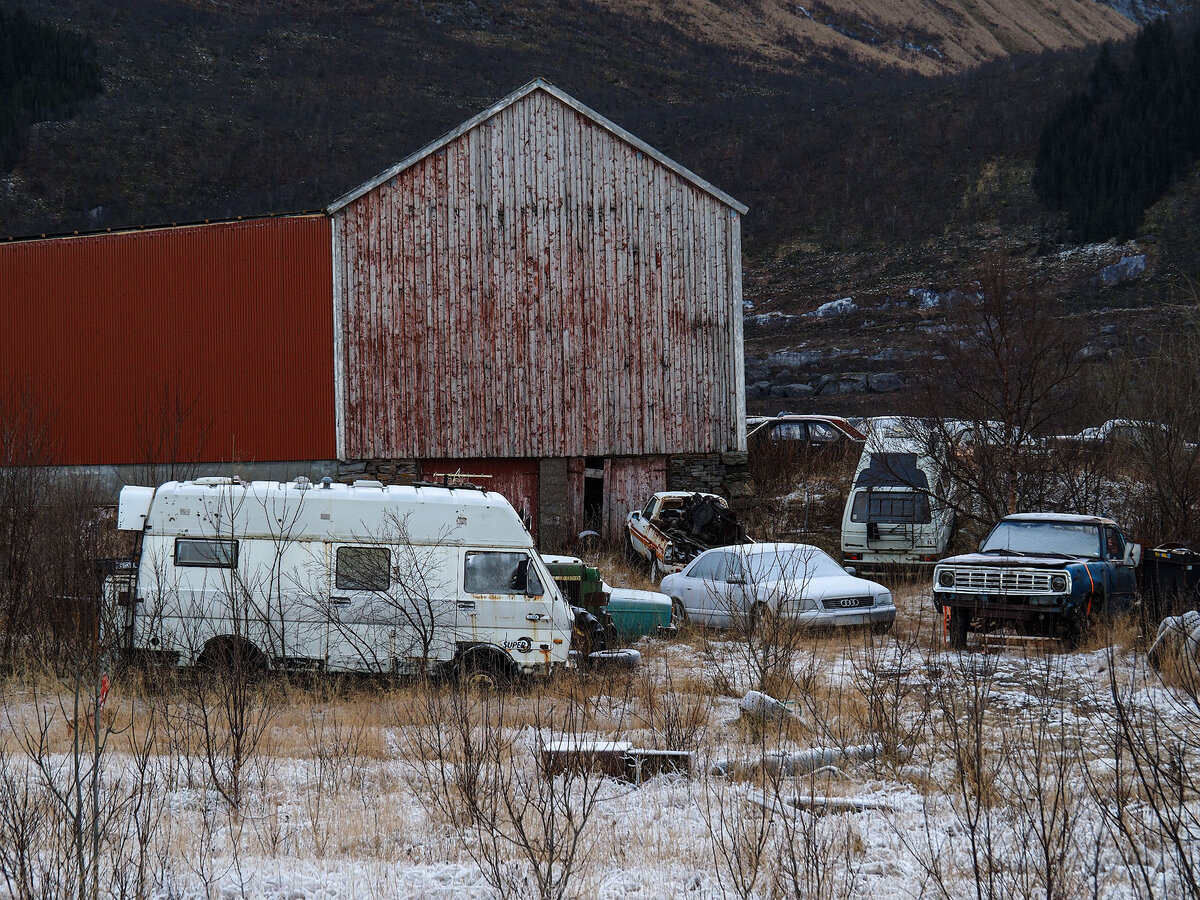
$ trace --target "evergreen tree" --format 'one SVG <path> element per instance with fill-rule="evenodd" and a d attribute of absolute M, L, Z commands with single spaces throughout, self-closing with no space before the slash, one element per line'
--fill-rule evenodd
<path fill-rule="evenodd" d="M 1063 213 L 1070 232 L 1080 240 L 1127 239 L 1135 234 L 1145 213 L 1200 156 L 1200 30 L 1180 48 L 1169 22 L 1162 17 L 1147 25 L 1138 35 L 1126 66 L 1120 66 L 1110 43 L 1101 47 L 1084 89 L 1068 98 L 1051 116 L 1042 130 L 1032 183 L 1037 195 L 1050 208 Z"/>

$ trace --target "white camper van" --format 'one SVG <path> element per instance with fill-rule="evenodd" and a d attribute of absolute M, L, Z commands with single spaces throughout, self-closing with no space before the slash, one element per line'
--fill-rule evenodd
<path fill-rule="evenodd" d="M 843 516 L 841 545 L 845 565 L 866 570 L 886 566 L 918 566 L 931 568 L 945 551 L 952 535 L 954 519 L 952 510 L 937 501 L 939 475 L 935 461 L 925 452 L 924 442 L 911 435 L 912 423 L 898 419 L 882 421 L 872 427 L 858 464 Z"/>
<path fill-rule="evenodd" d="M 117 528 L 141 533 L 140 552 L 134 576 L 115 576 L 109 593 L 124 610 L 124 643 L 128 651 L 178 665 L 208 664 L 233 654 L 266 668 L 403 673 L 455 668 L 481 678 L 507 678 L 522 673 L 547 673 L 568 661 L 573 614 L 545 567 L 517 513 L 502 495 L 472 487 L 386 486 L 376 481 L 313 484 L 303 477 L 289 483 L 252 482 L 220 477 L 121 490 Z"/>

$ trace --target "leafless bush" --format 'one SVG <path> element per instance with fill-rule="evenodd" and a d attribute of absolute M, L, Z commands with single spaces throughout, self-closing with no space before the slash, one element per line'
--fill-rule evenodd
<path fill-rule="evenodd" d="M 589 725 L 594 725 L 584 704 L 570 697 L 555 704 L 536 697 L 522 715 L 511 695 L 429 688 L 422 693 L 422 721 L 407 731 L 410 755 L 417 763 L 416 797 L 431 816 L 459 827 L 465 848 L 491 887 L 504 897 L 562 898 L 570 895 L 594 849 L 589 827 L 606 778 L 589 761 Z M 547 768 L 539 758 L 543 736 L 552 727 L 566 749 L 578 748 L 579 765 L 568 765 L 559 770 Z M 523 735 L 514 731 L 522 718 L 530 727 Z"/>
<path fill-rule="evenodd" d="M 947 313 L 948 332 L 919 378 L 922 411 L 911 430 L 942 473 L 942 483 L 928 489 L 937 501 L 955 510 L 961 526 L 974 536 L 1008 513 L 1032 509 L 1085 508 L 1096 479 L 1080 476 L 1078 467 L 1040 439 L 1048 434 L 1061 433 L 1062 420 L 1077 404 L 1076 381 L 1082 366 L 1080 336 L 1066 323 L 1052 298 L 1034 281 L 1015 270 L 1011 259 L 994 255 L 983 262 L 978 273 L 978 299 L 966 298 Z"/>
<path fill-rule="evenodd" d="M 785 802 L 790 796 L 801 797 L 800 791 L 805 789 L 810 801 L 816 796 L 820 775 L 775 785 L 776 797 L 781 799 L 775 810 L 777 823 L 771 857 L 778 862 L 772 881 L 772 888 L 775 896 L 792 900 L 840 900 L 854 896 L 861 879 L 861 866 L 856 851 L 858 836 L 846 816 L 826 816 L 817 811 L 803 809 L 799 804 Z"/>
<path fill-rule="evenodd" d="M 919 632 L 896 633 L 886 640 L 866 640 L 860 647 L 850 644 L 848 654 L 853 663 L 852 684 L 861 701 L 861 725 L 876 749 L 874 760 L 893 766 L 907 762 L 915 747 L 927 740 L 930 723 L 930 691 L 924 679 L 927 657 L 921 646 Z"/>
<path fill-rule="evenodd" d="M 1143 668 L 1123 682 L 1115 648 L 1109 650 L 1108 686 L 1112 745 L 1112 773 L 1089 769 L 1087 783 L 1110 837 L 1116 844 L 1130 878 L 1141 896 L 1200 898 L 1200 851 L 1194 837 L 1200 830 L 1200 814 L 1195 803 L 1200 794 L 1200 780 L 1196 775 L 1200 749 L 1200 684 L 1193 675 L 1174 685 L 1164 685 Z M 1159 690 L 1144 690 L 1146 682 Z"/>
<path fill-rule="evenodd" d="M 653 732 L 657 749 L 674 750 L 696 750 L 708 726 L 712 714 L 714 698 L 711 692 L 689 693 L 678 690 L 669 665 L 665 663 L 660 667 L 645 666 L 639 678 L 640 711 L 636 715 L 643 726 Z"/>

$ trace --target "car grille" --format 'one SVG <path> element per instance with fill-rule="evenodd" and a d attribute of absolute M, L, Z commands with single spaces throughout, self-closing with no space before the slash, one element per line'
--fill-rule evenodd
<path fill-rule="evenodd" d="M 869 596 L 863 597 L 837 598 L 824 598 L 822 601 L 823 605 L 826 610 L 839 610 L 865 607 L 869 607 L 873 605 L 873 598 Z"/>
<path fill-rule="evenodd" d="M 1051 578 L 1053 574 L 1062 574 L 1043 570 L 1035 570 L 965 567 L 953 569 L 955 578 L 954 590 L 999 594 L 1051 594 Z"/>

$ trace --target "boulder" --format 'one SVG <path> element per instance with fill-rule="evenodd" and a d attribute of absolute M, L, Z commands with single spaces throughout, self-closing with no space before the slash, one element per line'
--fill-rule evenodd
<path fill-rule="evenodd" d="M 1146 271 L 1146 258 L 1145 253 L 1133 256 L 1123 257 L 1119 262 L 1105 267 L 1100 271 L 1096 279 L 1101 285 L 1114 285 L 1138 278 Z"/>
<path fill-rule="evenodd" d="M 815 386 L 815 394 L 846 394 L 863 393 L 868 390 L 868 376 L 864 373 L 845 373 L 843 374 L 822 376 Z"/>
<path fill-rule="evenodd" d="M 809 397 L 814 394 L 814 388 L 808 384 L 802 383 L 793 383 L 784 386 L 784 397 L 792 399 Z"/>
<path fill-rule="evenodd" d="M 807 317 L 828 318 L 840 316 L 855 312 L 859 309 L 851 297 L 844 297 L 821 305 L 811 312 L 803 314 Z"/>
<path fill-rule="evenodd" d="M 868 389 L 875 393 L 886 393 L 898 391 L 905 389 L 906 383 L 902 376 L 895 372 L 884 372 L 882 373 L 874 373 L 868 376 Z"/>
<path fill-rule="evenodd" d="M 785 368 L 814 365 L 822 360 L 824 356 L 823 352 L 819 350 L 801 350 L 797 351 L 780 351 L 768 354 L 765 360 L 765 365 L 772 368 Z"/>

